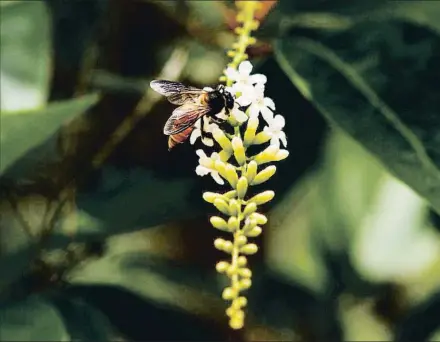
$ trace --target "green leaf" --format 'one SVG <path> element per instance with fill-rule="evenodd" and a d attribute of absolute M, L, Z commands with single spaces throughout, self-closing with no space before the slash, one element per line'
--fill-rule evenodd
<path fill-rule="evenodd" d="M 46 141 L 65 123 L 69 120 L 82 114 L 95 104 L 96 104 L 99 98 L 96 94 L 86 96 L 63 102 L 53 103 L 43 109 L 24 112 L 6 112 L 1 114 L 0 141 L 1 145 L 0 164 L 0 174 L 3 174 L 13 163 L 17 161 L 32 149 L 40 145 Z"/>
<path fill-rule="evenodd" d="M 286 74 L 308 100 L 334 125 L 340 128 L 356 139 L 365 148 L 376 156 L 389 171 L 430 202 L 434 209 L 440 214 L 440 135 L 438 135 L 440 99 L 432 90 L 438 83 L 440 76 L 440 70 L 437 66 L 440 49 L 440 40 L 432 30 L 400 21 L 384 22 L 371 20 L 363 22 L 343 31 L 333 32 L 309 31 L 295 37 L 295 32 L 276 43 L 276 58 Z"/>
<path fill-rule="evenodd" d="M 4 111 L 27 110 L 44 106 L 47 100 L 51 73 L 51 37 L 50 16 L 46 3 L 42 1 L 16 1 L 3 4 L 0 14 L 0 56 L 1 60 L 0 69 L 0 109 Z"/>
<path fill-rule="evenodd" d="M 58 311 L 53 306 L 49 301 L 41 297 L 32 297 L 22 302 L 13 303 L 4 306 L 0 308 L 0 341 L 69 341 L 69 336 L 65 327 L 64 322 Z"/>
<path fill-rule="evenodd" d="M 108 319 L 103 313 L 80 297 L 76 296 L 70 296 L 64 294 L 57 296 L 52 296 L 52 301 L 54 305 L 59 311 L 65 323 L 66 329 L 72 341 L 114 341 L 116 336 L 116 331 L 111 325 Z"/>

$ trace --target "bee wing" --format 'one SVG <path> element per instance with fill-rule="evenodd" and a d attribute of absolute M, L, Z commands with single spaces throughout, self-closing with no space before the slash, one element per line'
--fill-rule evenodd
<path fill-rule="evenodd" d="M 170 117 L 167 121 L 164 128 L 164 134 L 168 135 L 172 135 L 177 134 L 181 132 L 191 126 L 194 125 L 197 120 L 209 112 L 210 108 L 206 106 L 200 106 L 195 104 L 189 103 L 176 108 Z"/>
<path fill-rule="evenodd" d="M 205 91 L 195 87 L 185 85 L 179 82 L 168 81 L 164 80 L 155 80 L 150 83 L 150 87 L 158 93 L 167 97 L 168 101 L 174 104 L 179 105 L 183 105 L 184 103 L 189 101 L 194 102 L 197 98 L 200 95 Z"/>

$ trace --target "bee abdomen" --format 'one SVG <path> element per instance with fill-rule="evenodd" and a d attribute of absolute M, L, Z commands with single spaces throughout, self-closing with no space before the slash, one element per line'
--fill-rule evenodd
<path fill-rule="evenodd" d="M 168 146 L 169 150 L 170 150 L 178 144 L 183 143 L 189 136 L 193 130 L 194 128 L 194 126 L 190 126 L 181 132 L 173 135 L 170 135 L 168 141 Z"/>

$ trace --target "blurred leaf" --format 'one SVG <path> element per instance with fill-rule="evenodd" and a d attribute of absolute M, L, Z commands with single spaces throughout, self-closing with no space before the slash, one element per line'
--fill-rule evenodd
<path fill-rule="evenodd" d="M 278 42 L 276 52 L 280 65 L 305 97 L 314 104 L 329 121 L 346 131 L 377 157 L 393 174 L 406 183 L 431 203 L 436 211 L 440 213 L 440 136 L 438 132 L 440 117 L 437 112 L 440 105 L 440 99 L 432 90 L 439 77 L 436 58 L 440 52 L 440 40 L 430 31 L 420 27 L 400 22 L 372 22 L 362 23 L 349 30 L 338 32 L 302 32 L 302 36 L 296 38 L 294 33 Z M 309 36 L 314 38 L 303 38 Z"/>
<path fill-rule="evenodd" d="M 119 233 L 150 227 L 174 220 L 191 217 L 199 212 L 203 204 L 203 200 L 196 201 L 191 198 L 193 188 L 195 184 L 195 179 L 165 179 L 149 170 L 144 170 L 139 168 L 130 170 L 119 170 L 115 168 L 105 167 L 97 180 L 93 181 L 93 187 L 85 188 L 78 193 L 77 202 L 79 212 L 74 214 L 78 221 L 78 228 L 77 237 L 81 240 L 97 236 L 104 237 Z"/>
<path fill-rule="evenodd" d="M 61 296 L 52 296 L 52 301 L 54 305 L 59 311 L 65 323 L 66 328 L 72 341 L 114 341 L 116 336 L 115 330 L 111 325 L 107 317 L 97 309 L 88 303 L 80 297 L 76 296 L 61 295 Z"/>
<path fill-rule="evenodd" d="M 159 303 L 136 294 L 121 287 L 108 284 L 109 285 L 76 285 L 67 290 L 68 294 L 83 298 L 106 314 L 113 325 L 125 336 L 132 341 L 197 341 L 232 340 L 239 341 L 236 334 L 228 329 L 226 324 L 218 326 L 203 315 L 198 316 L 178 309 L 170 305 Z M 151 286 L 161 286 L 152 282 Z"/>
<path fill-rule="evenodd" d="M 1 61 L 0 70 L 0 111 L 28 110 L 44 106 L 48 97 L 49 82 L 51 75 L 51 32 L 49 11 L 44 1 L 16 1 L 2 7 L 0 13 L 0 57 Z"/>
<path fill-rule="evenodd" d="M 440 293 L 438 292 L 408 312 L 406 316 L 395 328 L 395 337 L 394 341 L 404 342 L 409 341 L 425 341 L 429 339 L 440 326 L 440 321 L 438 318 L 440 315 Z"/>
<path fill-rule="evenodd" d="M 57 310 L 53 307 L 49 301 L 41 297 L 32 297 L 22 302 L 8 304 L 0 306 L 0 341 L 69 341 L 69 336 L 62 318 Z"/>
<path fill-rule="evenodd" d="M 95 104 L 99 99 L 98 95 L 94 94 L 63 102 L 53 103 L 42 109 L 25 112 L 8 112 L 2 113 L 0 141 L 1 145 L 0 164 L 0 174 L 3 174 L 6 169 L 32 149 L 43 143 L 48 139 L 65 123 L 69 120 L 82 114 Z"/>

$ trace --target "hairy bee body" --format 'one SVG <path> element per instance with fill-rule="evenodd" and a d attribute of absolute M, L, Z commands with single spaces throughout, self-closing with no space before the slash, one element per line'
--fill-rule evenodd
<path fill-rule="evenodd" d="M 169 135 L 168 146 L 170 150 L 178 144 L 182 143 L 187 140 L 194 128 L 194 124 L 200 119 L 205 116 L 209 117 L 214 121 L 220 121 L 215 116 L 223 110 L 228 114 L 234 105 L 234 100 L 231 94 L 225 90 L 224 86 L 220 85 L 214 90 L 209 91 L 183 85 L 182 83 L 162 80 L 155 80 L 150 83 L 151 88 L 161 94 L 167 97 L 168 101 L 174 104 L 180 105 L 173 112 L 164 127 L 164 134 Z M 201 125 L 201 133 L 203 136 L 203 125 Z"/>

